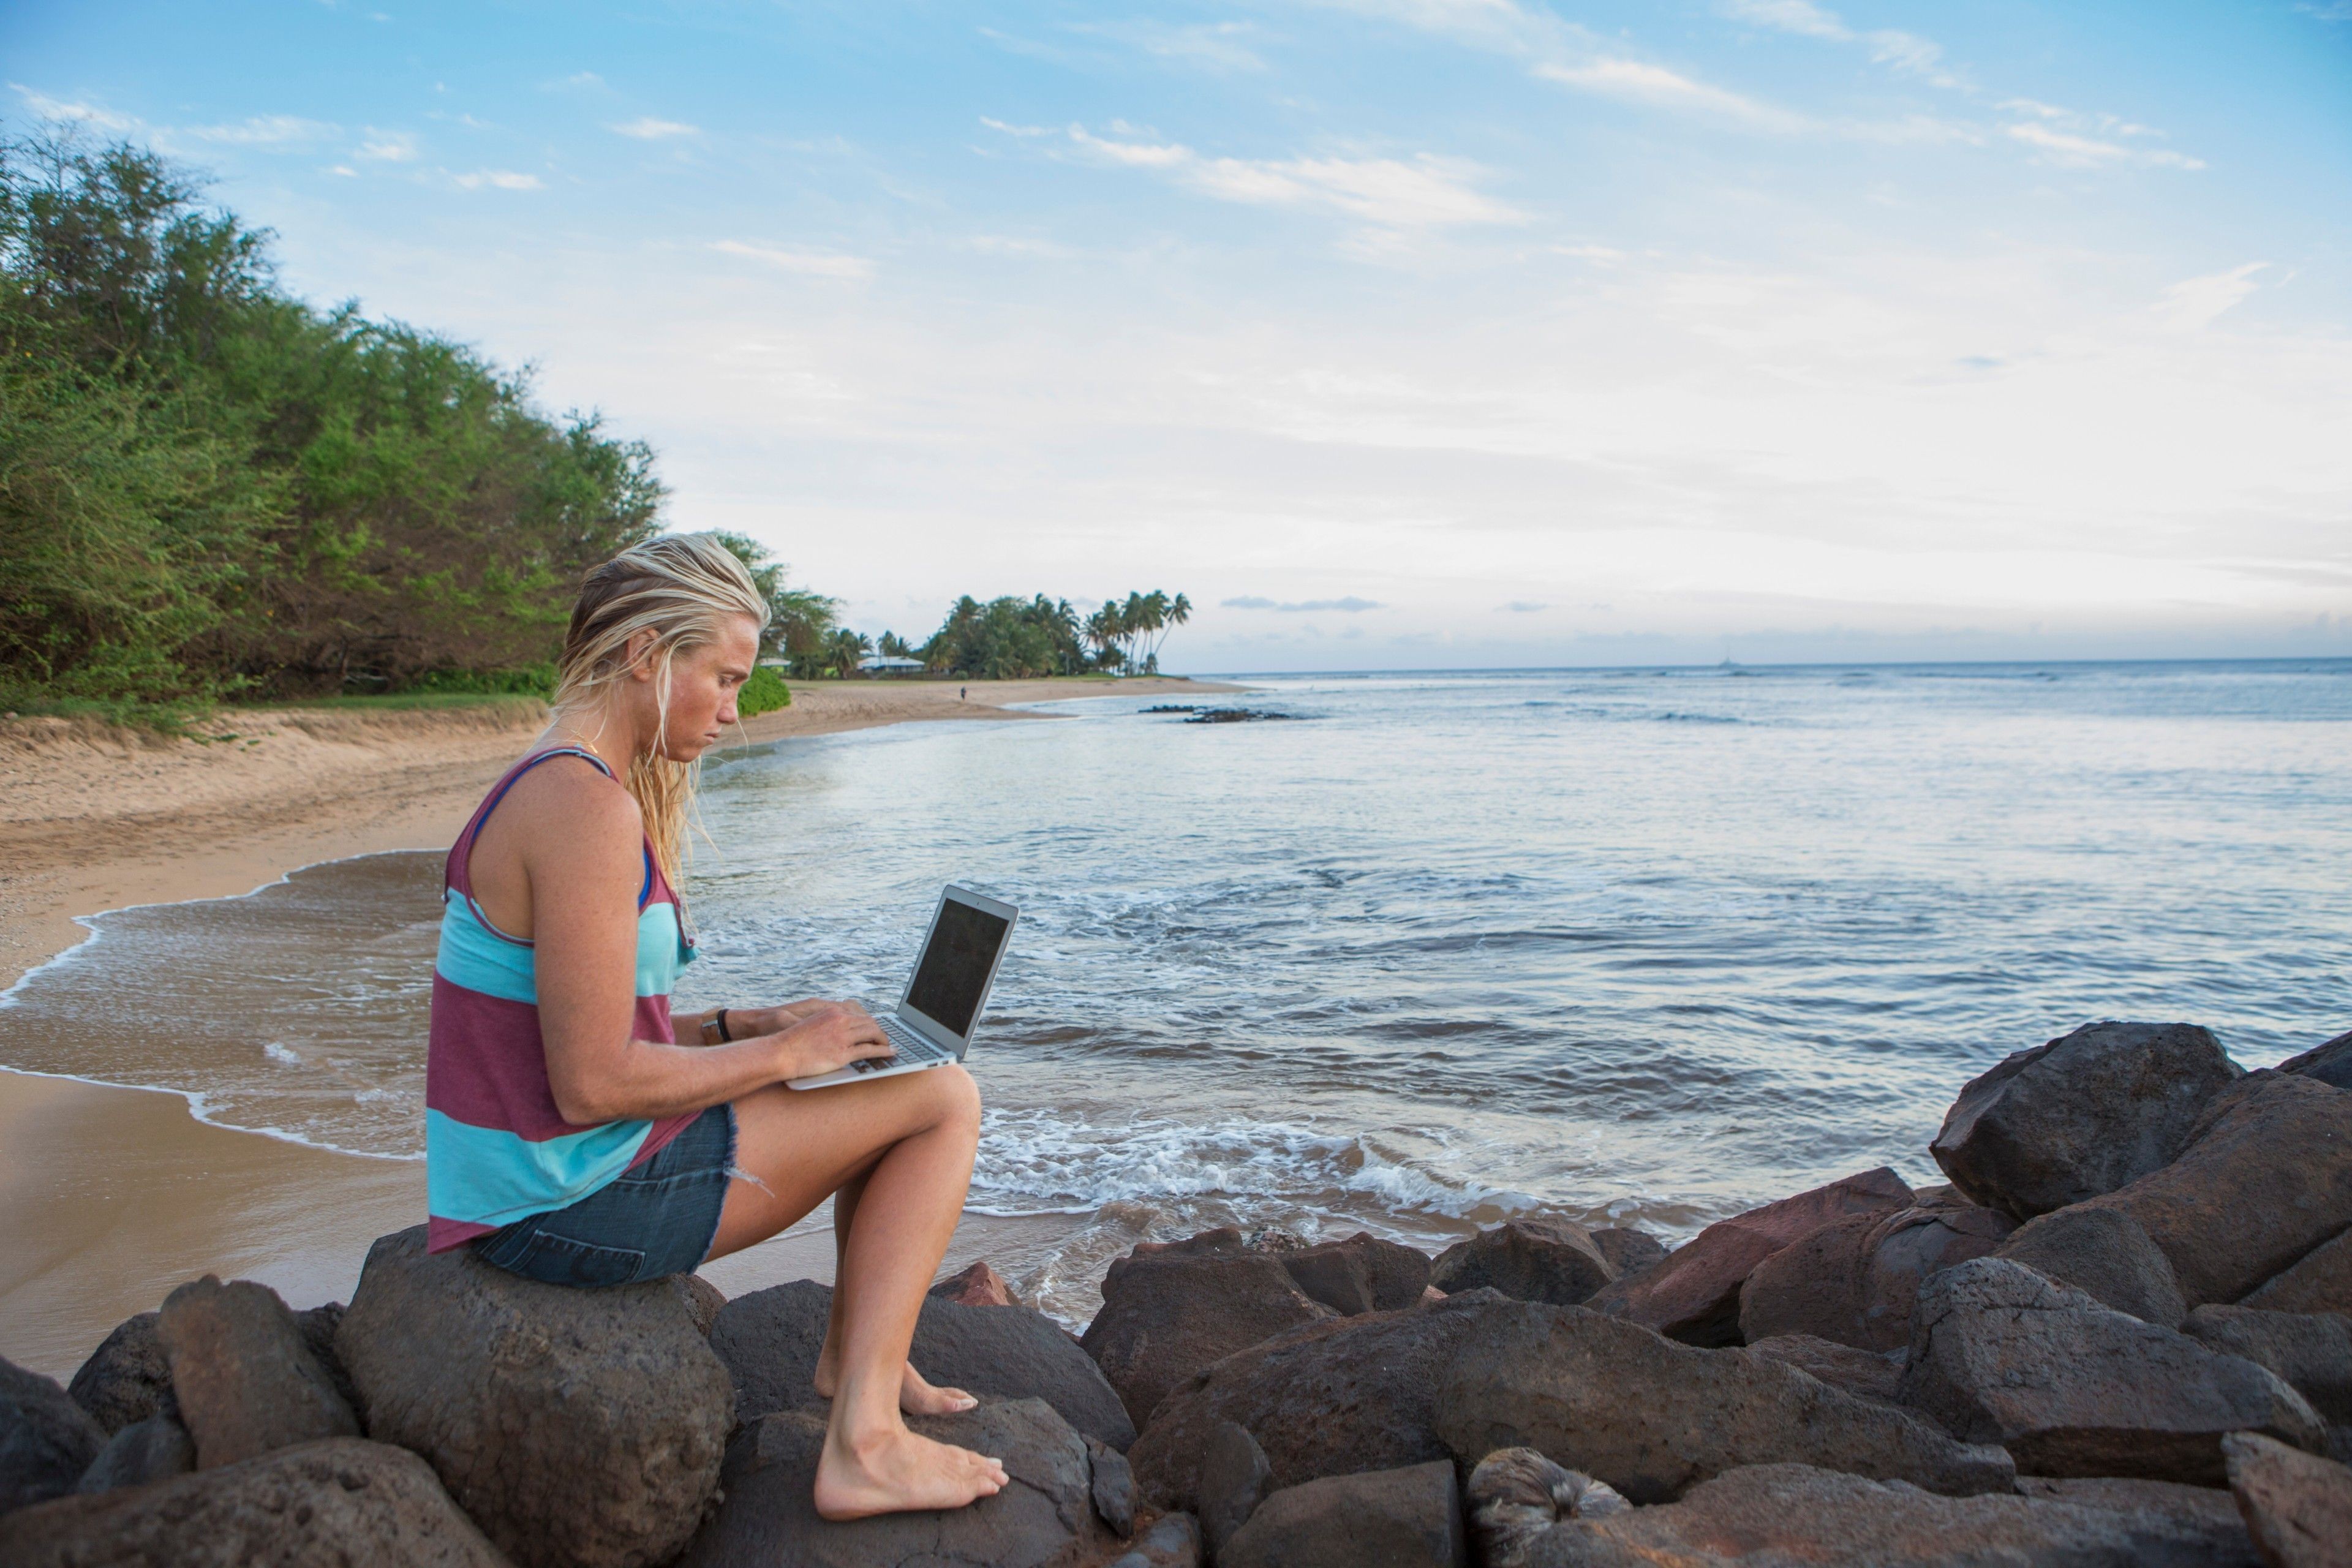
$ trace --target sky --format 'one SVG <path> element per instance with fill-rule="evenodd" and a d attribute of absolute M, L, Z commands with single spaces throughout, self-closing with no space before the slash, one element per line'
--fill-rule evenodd
<path fill-rule="evenodd" d="M 435 329 L 534 374 L 537 399 L 656 447 L 673 526 L 750 533 L 867 633 L 928 634 L 957 595 L 1186 593 L 1196 611 L 1164 652 L 1172 669 L 1265 671 L 1777 660 L 2352 656 L 2352 0 L 1937 5 L 1796 0 L 1318 0 L 1103 5 L 334 0 L 0 4 L 0 123 L 16 135 L 59 120 L 151 145 L 215 175 L 214 199 L 275 233 L 284 281 L 304 296 Z"/>

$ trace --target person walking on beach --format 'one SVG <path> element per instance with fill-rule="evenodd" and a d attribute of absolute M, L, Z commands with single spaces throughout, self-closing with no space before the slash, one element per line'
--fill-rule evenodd
<path fill-rule="evenodd" d="M 915 1321 L 961 1213 L 974 1161 L 981 1102 L 961 1065 L 801 1094 L 783 1083 L 892 1052 L 876 1021 L 856 1003 L 814 1000 L 673 1016 L 669 992 L 695 948 L 677 885 L 698 760 L 736 717 L 737 690 L 752 674 L 769 610 L 744 567 L 712 534 L 657 537 L 587 574 L 564 640 L 551 726 L 491 789 L 449 854 L 431 1013 L 427 1083 L 428 1248 L 470 1246 L 491 1265 L 547 1283 L 599 1288 L 677 1274 L 767 1239 L 833 1198 L 838 1273 L 814 1384 L 833 1404 L 814 1487 L 816 1510 L 828 1519 L 962 1507 L 1006 1484 L 999 1460 L 914 1435 L 901 1415 L 971 1408 L 970 1394 L 929 1385 L 907 1361 Z"/>

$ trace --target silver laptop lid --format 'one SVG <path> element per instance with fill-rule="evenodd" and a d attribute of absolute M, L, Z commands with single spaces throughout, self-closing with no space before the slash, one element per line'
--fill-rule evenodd
<path fill-rule="evenodd" d="M 962 1059 L 1017 920 L 1017 908 L 952 884 L 943 891 L 912 974 L 896 1011 L 908 1025 Z"/>

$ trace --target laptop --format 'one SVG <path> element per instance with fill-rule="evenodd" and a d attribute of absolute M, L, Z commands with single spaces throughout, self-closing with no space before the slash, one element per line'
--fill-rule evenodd
<path fill-rule="evenodd" d="M 895 1011 L 877 1015 L 877 1020 L 895 1052 L 894 1056 L 863 1059 L 829 1073 L 786 1081 L 791 1089 L 805 1090 L 926 1069 L 962 1060 L 1018 916 L 1015 907 L 950 884 L 942 894 L 910 979 Z"/>

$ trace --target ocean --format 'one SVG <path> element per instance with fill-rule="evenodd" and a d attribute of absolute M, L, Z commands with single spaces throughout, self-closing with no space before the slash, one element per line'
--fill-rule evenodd
<path fill-rule="evenodd" d="M 1135 1242 L 1229 1222 L 1328 1237 L 1367 1228 L 1433 1249 L 1520 1213 L 1644 1226 L 1674 1239 L 1738 1208 L 1882 1163 L 1917 1184 L 1939 1180 L 1926 1148 L 1959 1086 L 2005 1056 L 2102 1017 L 2202 1023 L 2247 1067 L 2266 1066 L 2352 1026 L 2352 661 L 1640 669 L 1249 678 L 1251 693 L 1198 700 L 1284 718 L 1202 725 L 1121 696 L 1046 706 L 1055 722 L 919 724 L 776 744 L 708 764 L 688 896 L 702 951 L 677 995 L 681 1009 L 822 995 L 894 1001 L 940 886 L 957 879 L 1021 905 L 1022 921 L 970 1062 L 989 1105 L 971 1206 L 992 1215 L 1070 1216 L 1018 1281 L 1072 1322 L 1089 1315 L 1101 1267 Z M 93 921 L 98 938 L 26 977 L 0 1008 L 0 1065 L 182 1090 L 207 1120 L 377 1157 L 417 1158 L 439 857 L 399 853 L 312 867 L 243 899 L 121 910 Z"/>

